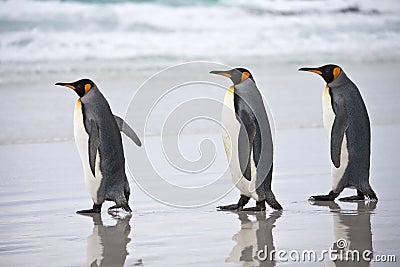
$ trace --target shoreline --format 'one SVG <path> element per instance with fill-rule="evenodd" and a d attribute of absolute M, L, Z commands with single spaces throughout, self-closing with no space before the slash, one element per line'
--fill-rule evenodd
<path fill-rule="evenodd" d="M 48 77 L 33 83 L 21 83 L 12 85 L 0 84 L 0 95 L 3 99 L 7 99 L 0 108 L 0 122 L 4 127 L 0 134 L 0 143 L 27 142 L 24 140 L 41 140 L 57 138 L 68 139 L 73 137 L 72 125 L 74 104 L 77 98 L 73 93 L 63 88 L 57 88 L 53 84 L 58 81 L 67 81 L 76 79 L 67 74 L 59 77 Z M 300 73 L 290 67 L 272 69 L 257 66 L 251 68 L 260 90 L 264 95 L 268 103 L 274 119 L 276 129 L 318 128 L 322 126 L 322 116 L 321 97 L 324 86 L 322 79 L 304 73 Z M 398 68 L 378 64 L 370 67 L 364 66 L 348 67 L 344 69 L 359 88 L 366 104 L 372 125 L 400 124 L 400 107 L 397 103 L 398 87 L 395 77 Z M 108 100 L 114 114 L 124 117 L 131 99 L 138 91 L 140 85 L 149 77 L 137 72 L 134 76 L 123 74 L 118 78 L 94 75 L 93 79 Z M 147 115 L 147 111 L 139 105 L 152 100 L 144 94 L 144 99 L 140 101 L 135 113 L 130 115 L 128 122 L 136 129 L 143 129 Z M 221 92 L 201 89 L 205 92 L 199 96 L 222 101 L 224 96 Z M 166 83 L 174 84 L 175 75 L 179 75 L 198 78 L 187 71 L 165 75 Z M 150 89 L 160 95 L 169 88 L 164 86 L 162 81 L 156 81 Z M 214 127 L 211 132 L 207 127 L 198 126 L 192 130 L 193 134 L 200 133 L 217 132 Z M 219 83 L 223 81 L 202 72 L 200 78 Z M 179 100 L 169 99 L 165 107 L 170 109 L 179 104 Z M 157 126 L 152 126 L 145 135 L 155 135 L 159 134 Z M 196 92 L 192 91 L 185 96 L 188 98 L 196 96 Z M 197 112 L 201 112 L 202 106 L 192 108 Z M 162 118 L 162 110 L 155 115 Z M 229 86 L 227 82 L 222 85 Z M 206 71 L 201 67 L 201 72 Z"/>

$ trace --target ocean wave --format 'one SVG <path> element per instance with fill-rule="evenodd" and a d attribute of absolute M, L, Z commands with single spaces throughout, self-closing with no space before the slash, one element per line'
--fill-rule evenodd
<path fill-rule="evenodd" d="M 331 10 L 311 9 L 302 9 L 298 10 L 282 9 L 284 10 L 266 8 L 252 7 L 244 8 L 250 13 L 256 15 L 261 15 L 261 16 L 265 15 L 286 16 L 293 16 L 313 14 L 320 14 L 343 13 L 349 13 L 369 15 L 373 14 L 378 15 L 384 14 L 385 11 L 381 11 L 375 8 L 369 9 L 365 9 L 361 8 L 357 5 L 350 5 Z"/>
<path fill-rule="evenodd" d="M 15 0 L 17 1 L 0 1 L 0 60 L 2 64 L 71 60 L 116 60 L 142 58 L 170 58 L 186 60 L 196 59 L 225 61 L 233 55 L 237 58 L 246 57 L 270 58 L 285 61 L 299 60 L 296 57 L 344 59 L 350 61 L 400 61 L 400 1 L 392 0 L 380 1 L 378 6 L 373 0 L 359 1 L 345 1 L 341 0 L 325 1 L 272 1 L 236 0 L 202 1 L 198 0 L 140 1 L 54 1 Z"/>

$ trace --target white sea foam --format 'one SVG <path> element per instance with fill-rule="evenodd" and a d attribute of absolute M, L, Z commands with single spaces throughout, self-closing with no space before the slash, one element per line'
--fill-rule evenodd
<path fill-rule="evenodd" d="M 156 1 L 145 2 L 117 1 L 105 1 L 101 3 L 86 1 L 46 1 L 16 0 L 18 1 L 0 1 L 0 59 L 2 63 L 19 63 L 45 61 L 101 59 L 125 60 L 147 57 L 189 59 L 223 60 L 231 55 L 275 59 L 282 61 L 294 61 L 325 58 L 353 61 L 398 61 L 400 57 L 400 4 L 397 0 L 373 1 L 253 1 L 236 0 L 232 1 L 195 1 L 191 4 L 182 4 L 182 1 L 168 1 L 166 5 Z"/>

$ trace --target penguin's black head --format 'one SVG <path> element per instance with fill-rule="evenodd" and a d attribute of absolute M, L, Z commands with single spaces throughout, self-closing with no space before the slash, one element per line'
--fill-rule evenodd
<path fill-rule="evenodd" d="M 245 80 L 249 78 L 254 82 L 253 76 L 251 75 L 250 71 L 244 68 L 236 68 L 226 71 L 211 71 L 210 73 L 224 76 L 230 78 L 234 84 L 235 85 L 239 84 Z"/>
<path fill-rule="evenodd" d="M 56 85 L 65 86 L 72 89 L 77 93 L 79 97 L 83 97 L 87 92 L 89 92 L 92 87 L 96 85 L 89 79 L 82 79 L 75 82 L 69 83 L 65 83 L 59 82 L 54 85 Z"/>
<path fill-rule="evenodd" d="M 307 71 L 316 73 L 320 75 L 325 81 L 328 84 L 334 81 L 339 75 L 342 71 L 342 69 L 338 66 L 333 64 L 329 64 L 318 68 L 312 68 L 304 67 L 299 69 L 299 71 Z"/>

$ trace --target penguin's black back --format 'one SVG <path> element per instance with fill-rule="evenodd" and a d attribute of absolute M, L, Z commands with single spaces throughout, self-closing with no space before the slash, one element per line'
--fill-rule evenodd
<path fill-rule="evenodd" d="M 253 80 L 248 79 L 243 82 L 235 86 L 234 102 L 236 115 L 241 124 L 250 125 L 250 129 L 246 126 L 248 131 L 247 134 L 255 136 L 253 142 L 250 146 L 253 152 L 253 158 L 257 171 L 256 183 L 257 193 L 263 199 L 271 190 L 272 169 L 273 155 L 273 145 L 272 134 L 268 117 L 263 101 L 262 96 Z M 243 114 L 247 114 L 244 117 Z M 241 154 L 243 151 L 239 151 Z"/>
<path fill-rule="evenodd" d="M 345 108 L 347 112 L 348 126 L 345 132 L 347 139 L 347 145 L 349 161 L 347 168 L 341 182 L 341 186 L 350 186 L 363 184 L 369 179 L 370 157 L 371 148 L 370 147 L 371 137 L 370 122 L 366 107 L 361 95 L 356 85 L 343 73 L 344 77 L 338 77 L 342 79 L 336 83 L 329 84 L 329 88 L 332 101 L 333 112 L 336 114 L 339 108 L 343 108 L 340 99 L 344 99 Z"/>
<path fill-rule="evenodd" d="M 94 120 L 97 125 L 99 133 L 99 147 L 98 149 L 100 157 L 100 168 L 103 178 L 98 193 L 100 199 L 115 200 L 115 197 L 123 193 L 127 181 L 125 171 L 125 161 L 121 135 L 116 121 L 109 105 L 107 101 L 99 90 L 95 86 L 83 97 L 81 98 L 85 129 L 89 134 L 90 125 L 90 121 Z"/>

